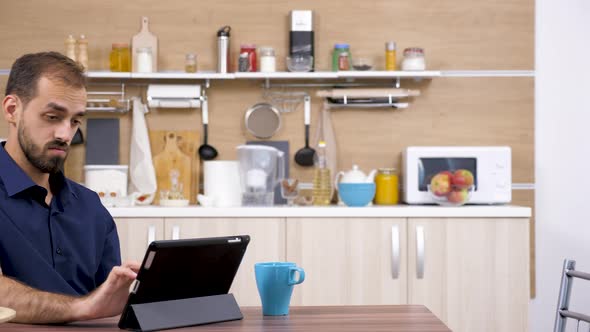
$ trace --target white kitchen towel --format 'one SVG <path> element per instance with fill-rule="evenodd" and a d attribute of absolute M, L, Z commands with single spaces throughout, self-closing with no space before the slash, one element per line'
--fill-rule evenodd
<path fill-rule="evenodd" d="M 153 164 L 149 137 L 145 117 L 147 110 L 147 106 L 142 103 L 139 97 L 133 97 L 132 130 L 130 152 L 130 169 L 129 167 L 130 176 L 131 192 L 138 197 L 145 196 L 140 202 L 148 205 L 152 201 L 157 189 L 156 173 Z M 146 199 L 145 195 L 149 195 L 149 198 Z"/>

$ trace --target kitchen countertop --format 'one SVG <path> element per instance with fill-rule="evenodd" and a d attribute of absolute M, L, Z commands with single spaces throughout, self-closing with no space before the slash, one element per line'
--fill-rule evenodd
<path fill-rule="evenodd" d="M 532 212 L 530 207 L 507 205 L 470 205 L 459 207 L 445 207 L 430 205 L 399 205 L 393 206 L 348 207 L 342 206 L 317 207 L 313 206 L 307 207 L 288 207 L 284 206 L 262 207 L 244 207 L 218 208 L 194 206 L 182 207 L 165 207 L 155 206 L 107 208 L 114 218 L 175 218 L 198 217 L 205 218 L 226 217 L 313 217 L 317 218 L 344 217 L 398 217 L 402 218 L 415 217 L 429 217 L 480 218 L 530 218 Z"/>

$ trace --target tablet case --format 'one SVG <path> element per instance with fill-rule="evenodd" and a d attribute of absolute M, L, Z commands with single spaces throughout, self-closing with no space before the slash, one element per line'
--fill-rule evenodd
<path fill-rule="evenodd" d="M 243 316 L 232 294 L 223 294 L 219 295 L 193 298 L 131 305 L 129 314 L 126 318 L 126 328 L 141 331 L 153 331 L 165 329 L 176 328 L 242 319 Z"/>
<path fill-rule="evenodd" d="M 119 328 L 140 331 L 151 331 L 243 319 L 242 314 L 233 295 L 227 293 L 234 278 L 250 239 L 248 235 L 227 237 L 196 239 L 153 241 L 147 250 L 138 277 L 138 281 L 119 320 Z M 181 294 L 179 284 L 174 284 L 167 288 L 162 285 L 164 275 L 177 275 L 180 272 L 186 278 L 193 277 L 195 282 L 207 285 L 203 287 L 188 289 Z M 189 254 L 201 259 L 199 267 L 213 269 L 208 276 L 200 274 L 196 275 L 185 265 L 177 263 L 187 258 L 181 255 L 184 249 L 184 256 Z M 228 265 L 221 267 L 220 262 L 227 262 Z M 187 294 L 193 297 L 179 299 Z M 166 296 L 159 290 L 167 290 Z M 176 271 L 167 271 L 172 267 Z"/>

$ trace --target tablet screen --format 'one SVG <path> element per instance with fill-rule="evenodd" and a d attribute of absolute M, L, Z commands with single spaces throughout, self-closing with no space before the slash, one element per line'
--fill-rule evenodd
<path fill-rule="evenodd" d="M 226 237 L 161 241 L 155 241 L 150 244 L 140 270 L 137 277 L 137 283 L 134 289 L 135 293 L 130 294 L 128 304 L 146 303 L 160 301 L 224 294 L 228 293 L 250 239 L 248 235 Z"/>

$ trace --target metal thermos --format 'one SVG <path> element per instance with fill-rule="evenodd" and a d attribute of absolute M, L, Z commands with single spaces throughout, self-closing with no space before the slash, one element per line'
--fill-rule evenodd
<path fill-rule="evenodd" d="M 218 61 L 217 71 L 220 73 L 227 73 L 229 69 L 229 51 L 230 39 L 229 41 L 231 26 L 224 26 L 217 32 L 218 48 L 218 56 L 217 63 Z"/>

